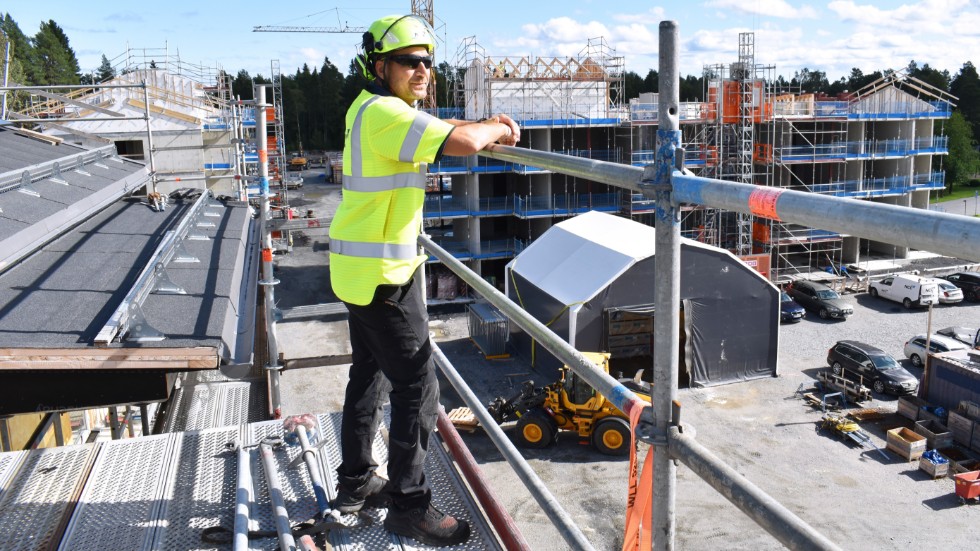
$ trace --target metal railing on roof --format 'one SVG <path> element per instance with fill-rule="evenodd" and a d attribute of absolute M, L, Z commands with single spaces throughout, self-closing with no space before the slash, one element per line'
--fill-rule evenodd
<path fill-rule="evenodd" d="M 167 274 L 166 268 L 172 262 L 201 262 L 197 258 L 189 256 L 183 249 L 183 240 L 205 240 L 210 238 L 204 235 L 192 233 L 196 228 L 213 227 L 212 223 L 200 221 L 199 216 L 208 216 L 207 209 L 211 195 L 210 190 L 205 190 L 188 210 L 174 230 L 168 231 L 131 288 L 112 314 L 109 320 L 98 333 L 94 342 L 99 345 L 107 345 L 117 338 L 129 335 L 129 340 L 138 341 L 157 341 L 165 339 L 165 335 L 151 326 L 143 314 L 142 307 L 149 295 L 154 292 L 165 294 L 187 294 L 182 288 L 172 282 Z"/>
<path fill-rule="evenodd" d="M 114 145 L 107 145 L 97 149 L 84 151 L 63 157 L 56 160 L 44 162 L 25 168 L 15 170 L 0 174 L 0 193 L 4 192 L 45 179 L 52 179 L 56 181 L 62 181 L 61 172 L 65 171 L 80 170 L 87 165 L 97 163 L 103 159 L 112 158 L 119 161 Z"/>
<path fill-rule="evenodd" d="M 656 201 L 656 248 L 657 252 L 655 301 L 661 311 L 680 311 L 680 205 L 684 203 L 704 205 L 925 250 L 980 261 L 980 250 L 973 245 L 980 240 L 980 220 L 924 210 L 822 195 L 812 193 L 697 177 L 675 168 L 675 158 L 682 153 L 677 113 L 679 84 L 676 22 L 660 23 L 660 114 L 656 163 L 642 168 L 513 147 L 490 146 L 479 155 L 505 161 L 530 165 L 573 176 L 578 176 L 641 193 Z M 637 435 L 667 453 L 655 453 L 653 494 L 658 497 L 651 528 L 655 550 L 673 548 L 676 475 L 674 460 L 679 460 L 786 546 L 793 549 L 839 549 L 836 545 L 696 442 L 680 423 L 680 410 L 676 398 L 678 349 L 675 337 L 680 327 L 675 315 L 655 317 L 655 341 L 666 344 L 655 348 L 653 406 L 647 406 L 634 393 L 607 374 L 593 369 L 590 360 L 424 235 L 419 243 L 544 347 L 628 415 L 637 407 L 644 408 Z M 562 524 L 562 516 L 546 498 L 534 494 L 569 543 L 577 548 L 589 548 L 575 527 Z M 480 415 L 486 413 L 480 403 L 466 403 Z"/>

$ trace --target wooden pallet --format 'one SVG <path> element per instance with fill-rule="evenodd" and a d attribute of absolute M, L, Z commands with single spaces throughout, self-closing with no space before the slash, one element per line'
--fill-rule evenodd
<path fill-rule="evenodd" d="M 476 418 L 471 409 L 467 407 L 460 407 L 454 409 L 448 413 L 448 417 L 456 429 L 473 433 L 479 426 L 479 422 Z"/>
<path fill-rule="evenodd" d="M 893 412 L 886 410 L 883 408 L 866 408 L 849 411 L 848 415 L 857 421 L 874 421 L 882 419 Z"/>

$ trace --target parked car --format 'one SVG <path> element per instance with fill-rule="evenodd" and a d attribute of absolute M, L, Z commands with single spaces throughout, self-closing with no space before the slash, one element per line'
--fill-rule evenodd
<path fill-rule="evenodd" d="M 298 189 L 303 187 L 304 182 L 304 178 L 301 176 L 293 174 L 288 174 L 290 175 L 286 175 L 284 181 L 287 189 Z"/>
<path fill-rule="evenodd" d="M 957 326 L 953 326 L 940 329 L 935 333 L 944 336 L 949 337 L 973 347 L 980 347 L 980 329 Z"/>
<path fill-rule="evenodd" d="M 805 315 L 805 309 L 803 308 L 797 303 L 785 292 L 781 292 L 780 313 L 781 322 L 795 323 L 801 321 Z"/>
<path fill-rule="evenodd" d="M 938 278 L 930 278 L 938 285 L 938 302 L 944 304 L 949 304 L 961 302 L 964 298 L 962 290 L 946 280 Z"/>
<path fill-rule="evenodd" d="M 896 359 L 874 346 L 856 341 L 843 340 L 838 342 L 829 349 L 827 361 L 834 374 L 852 377 L 859 376 L 864 384 L 869 383 L 876 393 L 907 394 L 918 392 L 918 379 L 898 363 Z"/>
<path fill-rule="evenodd" d="M 911 274 L 900 274 L 889 276 L 877 281 L 869 283 L 868 293 L 872 296 L 885 298 L 897 302 L 902 303 L 905 308 L 910 308 L 914 305 L 927 306 L 935 303 L 938 297 L 938 286 L 929 278 Z"/>
<path fill-rule="evenodd" d="M 926 334 L 914 336 L 904 344 L 904 355 L 910 359 L 913 366 L 918 367 L 922 367 L 926 354 Z M 934 334 L 929 339 L 929 350 L 931 354 L 946 352 L 953 350 L 961 350 L 970 348 L 966 344 L 950 337 Z"/>
<path fill-rule="evenodd" d="M 798 303 L 805 308 L 817 312 L 822 319 L 834 318 L 839 319 L 845 319 L 854 312 L 853 305 L 841 298 L 839 294 L 825 285 L 811 281 L 800 280 L 792 283 L 787 290 L 788 294 Z"/>
<path fill-rule="evenodd" d="M 965 300 L 972 301 L 980 301 L 980 273 L 972 272 L 958 272 L 942 277 L 946 280 L 952 283 L 962 290 Z"/>

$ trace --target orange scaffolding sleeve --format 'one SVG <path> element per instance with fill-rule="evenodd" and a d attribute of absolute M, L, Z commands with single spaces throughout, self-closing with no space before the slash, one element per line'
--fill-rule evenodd
<path fill-rule="evenodd" d="M 654 448 L 650 447 L 645 459 L 639 479 L 637 477 L 637 463 L 636 428 L 644 407 L 635 407 L 630 409 L 631 442 L 628 493 L 623 551 L 634 551 L 652 549 L 652 533 L 651 528 L 653 505 L 652 501 Z"/>

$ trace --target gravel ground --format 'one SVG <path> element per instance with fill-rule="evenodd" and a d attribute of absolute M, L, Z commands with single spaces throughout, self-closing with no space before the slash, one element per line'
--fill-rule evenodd
<path fill-rule="evenodd" d="M 901 359 L 905 340 L 928 329 L 929 311 L 924 309 L 907 311 L 898 304 L 860 294 L 846 296 L 855 303 L 855 315 L 843 322 L 825 321 L 811 314 L 802 323 L 782 326 L 778 377 L 704 389 L 680 389 L 684 424 L 697 435 L 698 441 L 831 540 L 846 549 L 975 549 L 976 527 L 980 525 L 980 506 L 960 506 L 951 479 L 934 479 L 889 451 L 886 458 L 874 450 L 861 450 L 817 429 L 822 413 L 805 405 L 795 394 L 799 386 L 812 386 L 817 371 L 826 368 L 826 350 L 838 339 L 852 339 L 871 343 Z M 597 550 L 621 548 L 629 462 L 602 456 L 570 434 L 563 434 L 555 447 L 522 453 Z M 680 549 L 779 549 L 783 546 L 681 464 L 677 469 L 676 546 Z M 431 328 L 439 345 L 483 402 L 508 393 L 533 375 L 522 358 L 486 361 L 468 337 L 465 316 L 452 312 L 433 313 Z M 568 549 L 567 544 L 484 433 L 462 434 L 500 500 L 536 551 Z M 326 273 L 325 231 L 296 234 L 293 253 L 277 257 L 277 274 L 284 282 L 276 291 L 282 307 L 331 301 Z M 307 397 L 286 407 L 286 412 L 331 411 L 337 402 L 316 396 L 338 395 L 347 367 L 335 366 L 285 373 L 284 385 L 302 383 Z M 343 322 L 321 321 L 280 323 L 281 348 L 291 357 L 290 350 L 323 339 L 323 332 Z M 327 186 L 308 176 L 306 187 L 291 194 L 293 206 L 317 209 L 317 216 L 324 216 L 340 196 L 336 186 Z M 936 306 L 930 320 L 934 329 L 952 325 L 976 326 L 980 317 L 980 303 Z M 861 426 L 882 449 L 886 431 L 906 421 L 895 414 Z M 443 379 L 443 404 L 447 410 L 463 404 L 449 384 Z M 876 395 L 874 401 L 861 406 L 896 410 L 896 398 Z M 323 381 L 324 391 L 309 387 L 312 378 Z M 913 374 L 920 372 L 902 360 Z"/>

